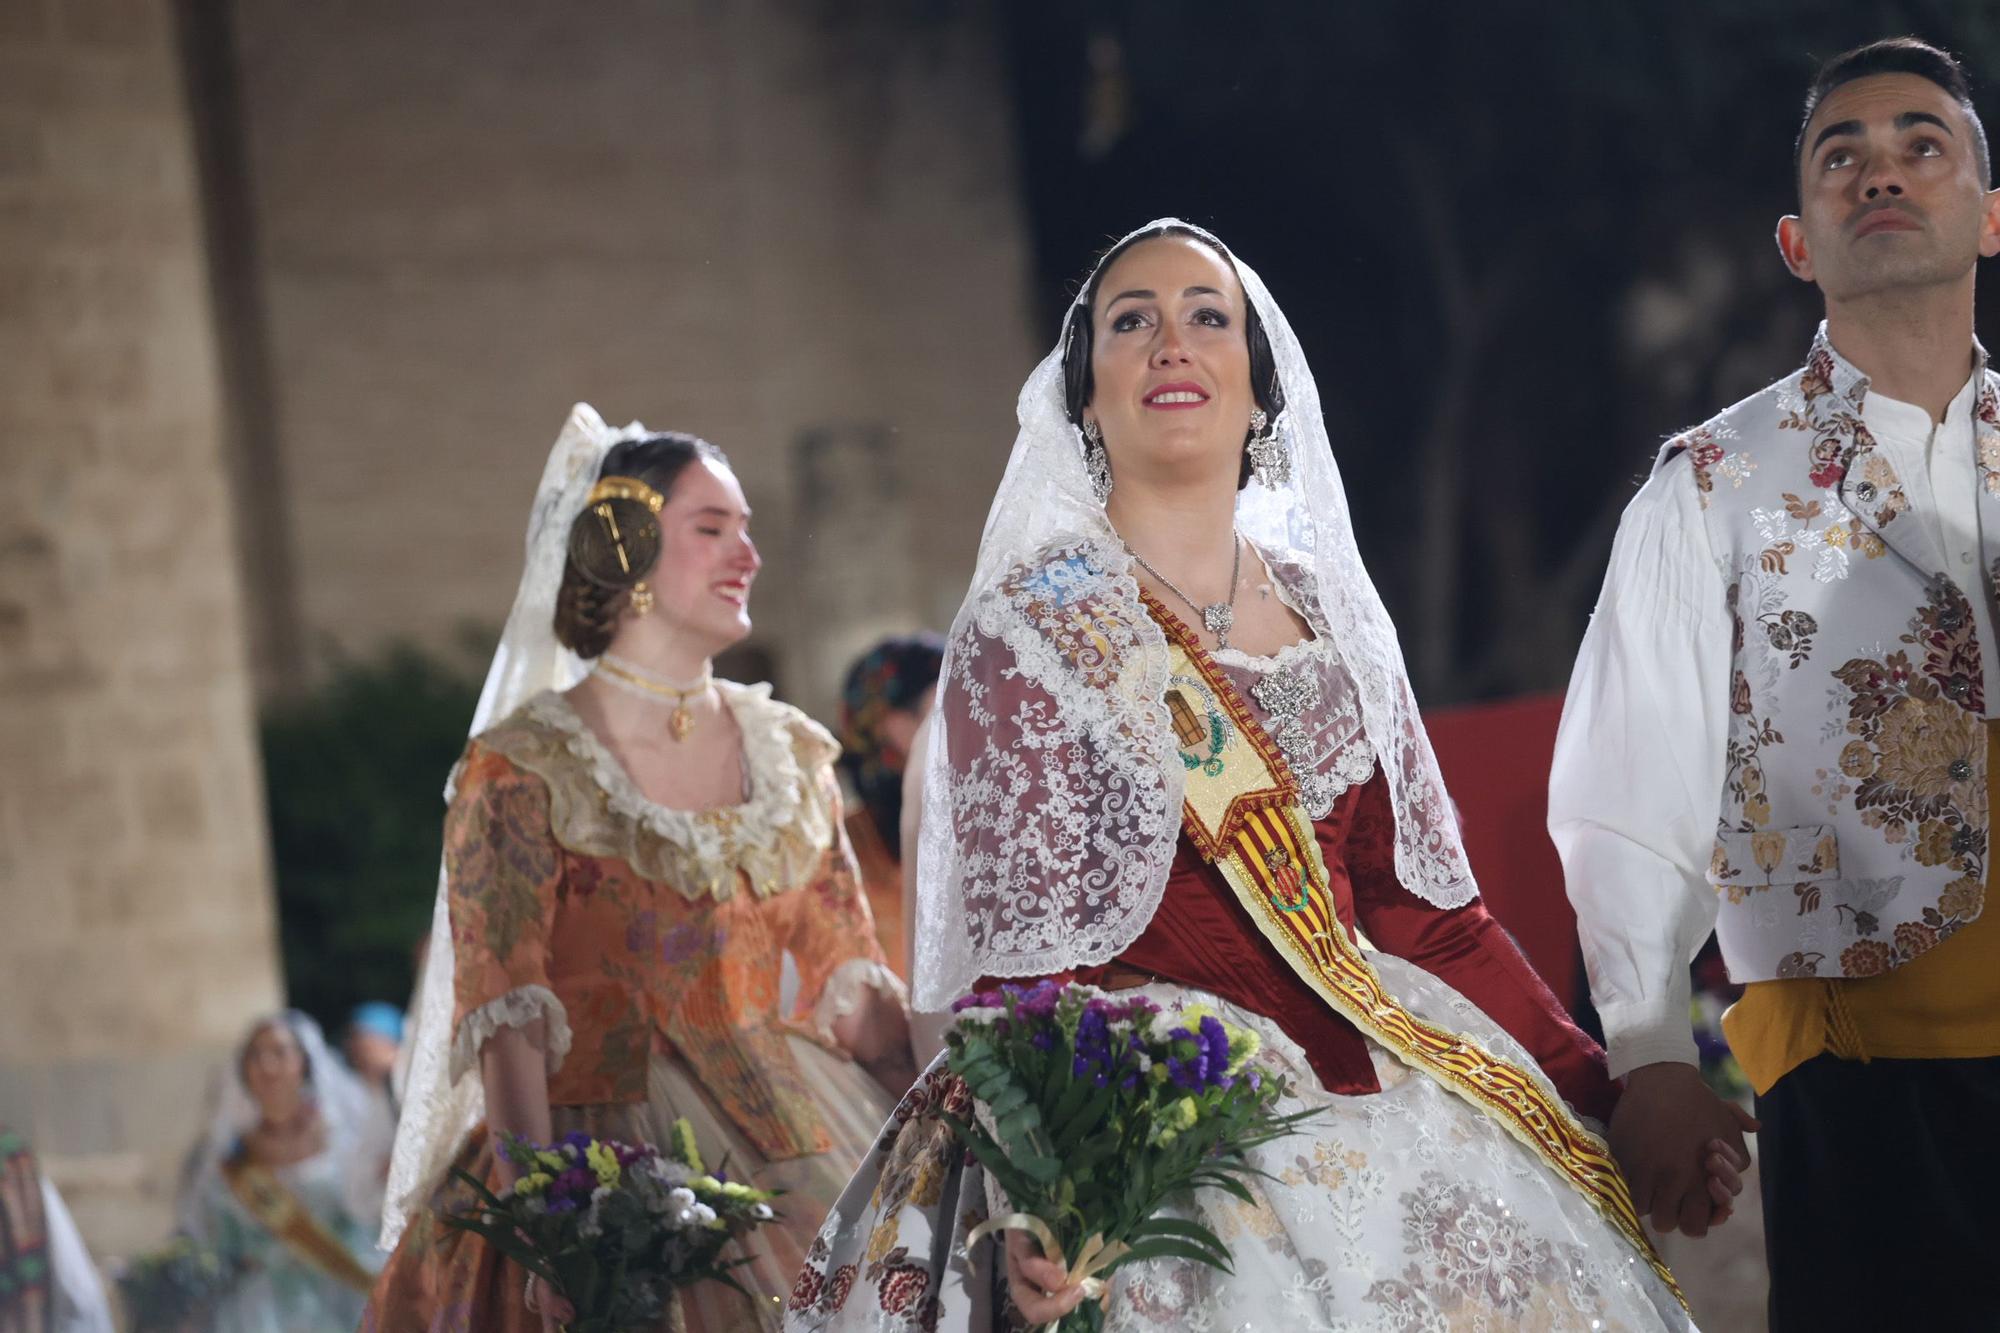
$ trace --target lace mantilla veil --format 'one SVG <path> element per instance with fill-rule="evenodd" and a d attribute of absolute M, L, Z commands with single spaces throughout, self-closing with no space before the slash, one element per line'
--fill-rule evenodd
<path fill-rule="evenodd" d="M 636 421 L 617 431 L 607 427 L 593 407 L 576 403 L 550 453 L 536 493 L 526 535 L 526 566 L 469 731 L 476 736 L 544 690 L 566 691 L 586 675 L 589 665 L 556 640 L 553 624 L 572 522 L 581 513 L 608 451 L 620 441 L 643 438 L 649 433 Z M 401 1118 L 394 1143 L 380 1246 L 393 1249 L 410 1216 L 425 1206 L 474 1127 L 484 1116 L 483 1089 L 476 1061 L 468 1068 L 453 1068 L 454 969 L 446 873 L 441 866 L 430 937 L 410 1038 L 412 1052 Z M 569 1033 L 552 1021 L 548 1040 L 552 1067 L 567 1051 Z"/>
<path fill-rule="evenodd" d="M 1018 398 L 1018 437 L 984 529 L 973 581 L 949 637 L 927 752 L 919 845 L 915 1008 L 937 1013 L 981 976 L 1030 976 L 1106 962 L 1138 938 L 1161 901 L 1179 835 L 1184 777 L 1164 700 L 1169 671 L 1165 637 L 1141 605 L 1130 558 L 1091 492 L 1078 432 L 1065 413 L 1061 344 L 1030 375 Z M 1409 682 L 1395 631 L 1360 557 L 1314 382 L 1297 338 L 1257 274 L 1238 259 L 1234 268 L 1268 335 L 1283 390 L 1292 463 L 1290 480 L 1273 490 L 1254 480 L 1238 498 L 1238 528 L 1268 555 L 1289 561 L 1310 574 L 1305 591 L 1360 691 L 1364 729 L 1385 770 L 1396 816 L 1396 868 L 1403 886 L 1440 908 L 1463 905 L 1477 892 Z M 1179 226 L 1214 242 L 1206 230 L 1161 218 L 1131 236 Z"/>
<path fill-rule="evenodd" d="M 380 1157 L 390 1133 L 388 1108 L 376 1102 L 366 1085 L 331 1050 L 318 1023 L 303 1012 L 290 1010 L 267 1015 L 249 1028 L 251 1036 L 272 1023 L 287 1027 L 298 1043 L 307 1068 L 307 1094 L 318 1109 L 328 1135 L 327 1149 L 339 1164 L 344 1201 L 359 1221 L 381 1201 Z M 229 1065 L 220 1070 L 211 1089 L 207 1122 L 200 1142 L 183 1166 L 181 1196 L 177 1202 L 178 1224 L 193 1235 L 208 1235 L 203 1224 L 203 1196 L 243 1138 L 258 1126 L 262 1113 L 242 1078 L 241 1062 L 248 1045 L 248 1037 L 234 1049 Z"/>

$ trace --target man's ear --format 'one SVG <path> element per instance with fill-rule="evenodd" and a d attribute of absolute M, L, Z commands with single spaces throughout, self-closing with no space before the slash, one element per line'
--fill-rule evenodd
<path fill-rule="evenodd" d="M 1814 282 L 1814 271 L 1801 220 L 1797 215 L 1788 215 L 1780 219 L 1776 230 L 1775 239 L 1784 263 L 1793 276 L 1805 282 Z M 2000 215 L 1990 203 L 1984 230 L 1982 234 L 1982 246 L 1988 233 L 1992 234 L 1995 250 L 1982 250 L 1983 253 L 2000 253 Z"/>
<path fill-rule="evenodd" d="M 2000 190 L 1989 190 L 1985 196 L 1985 204 L 1980 235 L 1979 252 L 1984 258 L 2000 254 Z"/>

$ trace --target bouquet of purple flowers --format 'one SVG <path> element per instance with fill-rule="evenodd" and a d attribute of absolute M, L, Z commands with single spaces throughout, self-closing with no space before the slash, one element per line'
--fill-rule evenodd
<path fill-rule="evenodd" d="M 1252 1204 L 1244 1178 L 1262 1174 L 1246 1160 L 1249 1150 L 1293 1132 L 1311 1111 L 1280 1115 L 1274 1109 L 1284 1085 L 1247 1067 L 1261 1045 L 1255 1031 L 1228 1022 L 1206 1005 L 1162 1007 L 1143 997 L 1116 998 L 1085 985 L 1044 982 L 965 996 L 955 1003 L 956 1025 L 948 1035 L 948 1063 L 982 1105 L 982 1116 L 945 1118 L 966 1146 L 1006 1191 L 1017 1213 L 976 1228 L 969 1243 L 994 1230 L 1016 1228 L 1035 1235 L 1047 1255 L 1096 1296 L 1111 1273 L 1128 1263 L 1173 1256 L 1229 1270 L 1230 1253 L 1208 1227 L 1158 1213 L 1169 1199 L 1199 1189 L 1216 1187 Z M 1103 1318 L 1100 1302 L 1088 1299 L 1063 1321 L 1063 1328 L 1098 1330 Z"/>
<path fill-rule="evenodd" d="M 244 1274 L 244 1266 L 225 1262 L 219 1254 L 183 1233 L 159 1250 L 135 1256 L 116 1270 L 116 1282 L 127 1307 L 128 1327 L 135 1333 L 173 1333 L 210 1327 L 217 1308 Z"/>
<path fill-rule="evenodd" d="M 497 1195 L 471 1174 L 455 1169 L 453 1175 L 476 1191 L 476 1209 L 442 1218 L 446 1224 L 473 1232 L 563 1295 L 577 1312 L 565 1327 L 572 1333 L 622 1333 L 659 1327 L 679 1289 L 707 1279 L 723 1282 L 754 1300 L 729 1272 L 743 1261 L 720 1256 L 727 1242 L 774 1218 L 772 1193 L 727 1180 L 725 1171 L 706 1171 L 687 1120 L 674 1125 L 669 1151 L 571 1134 L 546 1147 L 509 1137 L 501 1151 L 521 1172 L 511 1189 Z"/>

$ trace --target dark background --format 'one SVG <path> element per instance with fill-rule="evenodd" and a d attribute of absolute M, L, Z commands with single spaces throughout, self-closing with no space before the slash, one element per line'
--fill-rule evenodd
<path fill-rule="evenodd" d="M 1818 294 L 1783 270 L 1771 234 L 1796 201 L 1790 158 L 1805 89 L 1819 60 L 1880 36 L 1914 34 L 1960 54 L 1980 102 L 2000 74 L 2000 7 L 1987 3 L 1853 4 L 1773 0 L 1732 3 L 1378 4 L 1100 0 L 1007 6 L 1013 91 L 1044 326 L 1054 332 L 1061 305 L 1105 241 L 1155 216 L 1174 213 L 1209 227 L 1261 273 L 1306 344 L 1370 569 L 1399 627 L 1419 696 L 1426 707 L 1562 688 L 1604 567 L 1617 517 L 1663 440 L 1797 367 L 1819 316 Z"/>

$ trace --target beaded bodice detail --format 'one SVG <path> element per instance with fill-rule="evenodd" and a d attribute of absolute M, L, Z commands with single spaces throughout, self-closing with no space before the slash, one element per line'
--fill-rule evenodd
<path fill-rule="evenodd" d="M 1342 793 L 1368 780 L 1375 768 L 1375 754 L 1363 730 L 1358 691 L 1328 639 L 1320 638 L 1292 644 L 1271 657 L 1257 657 L 1229 650 L 1217 651 L 1215 660 L 1280 749 L 1299 784 L 1302 804 L 1312 820 L 1325 819 Z"/>

